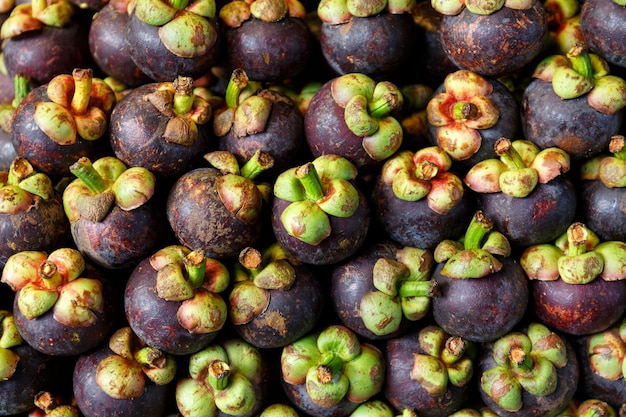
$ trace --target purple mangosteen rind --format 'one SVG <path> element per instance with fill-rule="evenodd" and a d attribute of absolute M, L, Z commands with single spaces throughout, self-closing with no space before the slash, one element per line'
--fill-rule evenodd
<path fill-rule="evenodd" d="M 591 50 L 600 55 L 609 62 L 620 67 L 626 67 L 626 60 L 624 56 L 624 40 L 626 35 L 622 29 L 620 24 L 621 20 L 626 14 L 626 9 L 623 2 L 611 0 L 594 0 L 582 6 L 580 12 L 580 29 L 584 39 L 588 44 Z"/>

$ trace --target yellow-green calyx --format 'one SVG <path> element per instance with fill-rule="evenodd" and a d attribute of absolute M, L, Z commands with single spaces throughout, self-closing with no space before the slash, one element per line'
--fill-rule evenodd
<path fill-rule="evenodd" d="M 48 200 L 54 196 L 54 186 L 50 178 L 44 173 L 36 172 L 33 166 L 27 159 L 20 157 L 16 157 L 10 164 L 9 171 L 0 173 L 0 213 L 9 215 L 16 214 L 29 210 L 36 204 L 37 200 Z"/>
<path fill-rule="evenodd" d="M 39 101 L 35 104 L 33 117 L 36 124 L 50 139 L 60 145 L 72 145 L 80 138 L 90 141 L 100 139 L 107 130 L 110 115 L 116 100 L 115 92 L 103 80 L 93 77 L 92 69 L 74 69 L 72 74 L 61 74 L 54 77 L 47 85 L 47 95 L 50 101 Z"/>
<path fill-rule="evenodd" d="M 9 257 L 3 270 L 1 280 L 17 292 L 17 305 L 20 311 L 27 319 L 32 320 L 51 310 L 56 321 L 64 325 L 74 327 L 84 327 L 93 324 L 98 318 L 98 314 L 103 311 L 105 300 L 104 300 L 102 284 L 99 280 L 82 277 L 85 267 L 85 261 L 81 253 L 75 249 L 69 248 L 60 248 L 48 254 L 40 251 L 25 251 L 19 252 Z"/>
<path fill-rule="evenodd" d="M 219 261 L 211 258 L 207 258 L 201 250 L 193 251 L 181 245 L 171 245 L 159 250 L 150 257 L 150 265 L 156 272 L 156 278 L 155 291 L 157 296 L 168 301 L 181 302 L 177 312 L 177 317 L 181 326 L 193 333 L 199 333 L 203 334 L 215 332 L 221 329 L 226 321 L 227 313 L 227 307 L 225 302 L 219 294 L 228 287 L 230 280 L 230 275 L 227 268 Z"/>
<path fill-rule="evenodd" d="M 414 9 L 417 2 L 414 0 L 376 0 L 372 1 L 366 0 L 321 0 L 318 5 L 317 10 L 317 14 L 322 22 L 330 24 L 341 24 L 349 22 L 354 17 L 358 17 L 363 18 L 377 15 L 385 11 L 394 14 L 409 13 Z"/>
<path fill-rule="evenodd" d="M 14 352 L 10 348 L 21 345 L 23 340 L 18 330 L 12 312 L 5 310 L 0 310 L 0 381 L 8 380 L 15 373 L 20 357 Z"/>
<path fill-rule="evenodd" d="M 541 244 L 527 248 L 520 257 L 520 263 L 529 279 L 546 280 L 552 280 L 561 279 L 568 284 L 583 284 L 588 283 L 598 278 L 610 281 L 626 279 L 626 243 L 618 241 L 610 241 L 600 242 L 597 236 L 582 223 L 576 222 L 569 226 L 565 234 L 558 238 L 554 244 Z"/>
<path fill-rule="evenodd" d="M 493 222 L 480 210 L 475 213 L 465 234 L 462 243 L 446 240 L 439 243 L 435 249 L 434 258 L 437 263 L 446 262 L 441 271 L 444 276 L 461 279 L 474 278 L 481 278 L 499 271 L 503 266 L 502 262 L 493 255 L 510 256 L 511 248 L 507 238 L 500 232 L 493 230 Z"/>
<path fill-rule="evenodd" d="M 88 158 L 82 157 L 70 167 L 70 171 L 77 177 L 65 189 L 63 193 L 63 200 L 64 210 L 70 222 L 75 222 L 82 218 L 95 222 L 101 222 L 110 211 L 114 204 L 123 210 L 128 211 L 138 208 L 148 201 L 154 194 L 156 182 L 155 176 L 148 169 L 141 167 L 133 167 L 129 168 L 120 160 L 111 156 L 105 156 L 92 163 Z"/>
<path fill-rule="evenodd" d="M 436 281 L 430 278 L 434 261 L 431 253 L 422 249 L 410 247 L 404 247 L 396 252 L 395 259 L 381 258 L 376 261 L 372 270 L 374 290 L 364 295 L 359 306 L 360 315 L 366 328 L 378 336 L 390 334 L 398 329 L 403 318 L 413 321 L 423 318 L 430 309 L 431 297 L 436 293 Z"/>
<path fill-rule="evenodd" d="M 562 174 L 568 172 L 570 168 L 570 156 L 564 151 L 555 147 L 540 150 L 538 146 L 528 140 L 520 140 L 512 141 L 506 138 L 499 138 L 494 145 L 495 151 L 499 158 L 486 159 L 477 163 L 465 175 L 464 182 L 473 191 L 481 193 L 492 193 L 501 192 L 512 197 L 522 198 L 528 196 L 536 187 L 538 183 L 545 184 Z"/>
<path fill-rule="evenodd" d="M 433 8 L 443 15 L 457 15 L 465 8 L 473 14 L 484 15 L 492 14 L 505 7 L 517 10 L 524 10 L 529 9 L 536 4 L 536 0 L 498 0 L 494 1 L 490 0 L 454 0 L 450 1 L 442 0 L 433 0 L 432 3 Z"/>
<path fill-rule="evenodd" d="M 626 317 L 608 329 L 588 336 L 586 344 L 586 352 L 593 372 L 600 377 L 611 381 L 615 381 L 626 378 Z"/>
<path fill-rule="evenodd" d="M 216 5 L 214 0 L 134 0 L 130 6 L 130 11 L 141 21 L 146 24 L 159 27 L 158 32 L 159 38 L 168 51 L 177 56 L 185 58 L 192 58 L 204 55 L 215 45 L 218 40 L 217 28 L 211 21 L 216 15 Z"/>
<path fill-rule="evenodd" d="M 343 400 L 358 403 L 366 401 L 381 391 L 385 376 L 385 365 L 382 353 L 379 349 L 367 343 L 361 343 L 351 329 L 338 325 L 331 325 L 320 332 L 306 336 L 283 348 L 281 358 L 282 379 L 288 384 L 297 385 L 305 384 L 307 393 L 313 402 L 322 407 L 333 407 Z"/>
<path fill-rule="evenodd" d="M 177 363 L 173 355 L 167 354 L 146 345 L 134 334 L 130 327 L 123 327 L 115 332 L 109 340 L 109 348 L 114 352 L 102 360 L 98 365 L 95 377 L 97 385 L 112 398 L 125 400 L 137 398 L 143 394 L 146 384 L 151 382 L 161 386 L 170 383 L 176 375 Z"/>
<path fill-rule="evenodd" d="M 599 112 L 606 114 L 613 114 L 622 109 L 626 106 L 626 81 L 616 75 L 611 75 L 609 65 L 604 59 L 597 55 L 589 52 L 587 46 L 579 41 L 566 55 L 554 55 L 547 57 L 539 63 L 534 72 L 533 77 L 552 83 L 555 93 L 563 99 L 573 99 L 585 96 L 589 105 Z"/>
<path fill-rule="evenodd" d="M 464 160 L 469 158 L 479 150 L 482 142 L 480 130 L 493 127 L 499 119 L 500 111 L 490 97 L 493 91 L 493 86 L 489 80 L 473 72 L 465 70 L 459 70 L 446 76 L 444 83 L 444 90 L 430 99 L 427 105 L 426 112 L 428 122 L 437 128 L 436 138 L 437 144 L 455 160 Z"/>
<path fill-rule="evenodd" d="M 493 345 L 493 359 L 497 362 L 495 366 L 487 370 L 481 375 L 480 384 L 482 391 L 504 409 L 510 412 L 519 411 L 523 405 L 523 391 L 535 396 L 547 396 L 555 392 L 558 382 L 557 369 L 567 365 L 567 347 L 564 340 L 541 323 L 531 323 L 526 332 L 512 332 L 495 341 Z"/>
<path fill-rule="evenodd" d="M 312 245 L 317 245 L 332 233 L 329 216 L 344 218 L 352 216 L 358 208 L 360 203 L 359 191 L 351 182 L 357 177 L 357 168 L 348 160 L 337 155 L 325 154 L 308 163 L 281 173 L 276 180 L 273 187 L 275 197 L 291 202 L 283 212 L 280 219 L 287 232 L 292 236 Z"/>
<path fill-rule="evenodd" d="M 352 73 L 337 77 L 331 83 L 331 92 L 333 99 L 338 106 L 344 109 L 344 119 L 347 127 L 355 135 L 363 138 L 362 145 L 366 153 L 374 160 L 383 160 L 394 154 L 402 144 L 403 132 L 400 122 L 389 114 L 402 108 L 404 99 L 399 88 L 391 82 L 385 81 L 376 82 L 367 75 L 356 73 Z"/>
<path fill-rule="evenodd" d="M 430 146 L 414 152 L 408 151 L 402 151 L 388 159 L 382 167 L 381 178 L 384 183 L 392 187 L 395 197 L 407 201 L 417 201 L 425 198 L 430 209 L 439 214 L 445 215 L 462 200 L 464 193 L 463 184 L 459 177 L 449 171 L 452 165 L 452 161 L 447 152 L 436 146 Z"/>
<path fill-rule="evenodd" d="M 430 394 L 436 396 L 442 395 L 447 391 L 449 386 L 462 387 L 467 385 L 473 376 L 474 366 L 473 362 L 476 352 L 476 346 L 471 342 L 448 334 L 439 327 L 431 325 L 426 327 L 420 331 L 418 336 L 420 349 L 424 353 L 415 353 L 413 366 L 410 372 L 411 379 L 417 382 Z"/>
<path fill-rule="evenodd" d="M 180 413 L 185 417 L 197 416 L 199 412 L 205 413 L 210 410 L 210 415 L 216 415 L 221 412 L 227 415 L 247 415 L 258 407 L 260 401 L 257 397 L 255 387 L 265 382 L 263 378 L 266 373 L 263 357 L 257 348 L 239 339 L 229 339 L 221 343 L 210 345 L 198 352 L 191 355 L 189 362 L 189 377 L 180 379 L 177 385 L 175 394 Z"/>
<path fill-rule="evenodd" d="M 291 257 L 287 253 L 278 243 L 274 243 L 263 252 L 251 247 L 243 249 L 239 256 L 239 262 L 234 268 L 234 276 L 235 284 L 229 296 L 230 304 L 230 318 L 235 325 L 240 325 L 248 323 L 265 311 L 270 301 L 270 290 L 289 290 L 296 278 L 296 271 L 293 266 Z"/>
<path fill-rule="evenodd" d="M 219 12 L 219 16 L 222 22 L 227 26 L 233 28 L 241 26 L 244 22 L 254 18 L 267 23 L 277 22 L 289 17 L 304 19 L 306 16 L 306 9 L 300 1 L 296 0 L 254 0 L 250 1 L 238 0 L 232 0 L 224 5 Z"/>
<path fill-rule="evenodd" d="M 580 169 L 580 178 L 583 180 L 599 180 L 606 186 L 610 188 L 616 188 L 626 187 L 626 138 L 622 135 L 614 135 L 609 142 L 609 151 L 612 155 L 598 155 L 588 160 L 584 161 Z"/>
<path fill-rule="evenodd" d="M 3 40 L 21 35 L 32 31 L 41 30 L 44 26 L 63 27 L 70 23 L 75 12 L 74 6 L 68 0 L 54 0 L 49 2 L 46 0 L 31 0 L 33 1 L 15 5 L 12 9 L 10 14 L 0 28 L 0 38 Z"/>

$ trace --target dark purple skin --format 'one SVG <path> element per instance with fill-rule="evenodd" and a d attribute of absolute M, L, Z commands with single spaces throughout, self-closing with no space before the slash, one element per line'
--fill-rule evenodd
<path fill-rule="evenodd" d="M 126 317 L 134 333 L 147 344 L 164 352 L 176 355 L 184 355 L 194 353 L 209 345 L 215 339 L 219 332 L 203 333 L 193 333 L 183 327 L 178 321 L 177 312 L 182 303 L 181 301 L 169 301 L 158 297 L 155 290 L 157 273 L 151 266 L 148 257 L 138 264 L 131 274 L 127 282 L 124 297 L 124 306 Z"/>
<path fill-rule="evenodd" d="M 285 290 L 274 289 L 268 290 L 270 294 L 269 304 L 263 312 L 247 323 L 234 325 L 236 332 L 247 342 L 255 347 L 265 349 L 283 347 L 299 339 L 313 329 L 321 315 L 325 300 L 324 294 L 320 286 L 314 269 L 307 265 L 292 265 L 296 271 L 296 279 L 290 288 Z M 231 304 L 237 301 L 231 299 Z"/>
<path fill-rule="evenodd" d="M 10 256 L 16 253 L 28 250 L 51 251 L 70 240 L 69 223 L 63 209 L 60 195 L 56 194 L 50 199 L 45 201 L 39 197 L 34 197 L 34 203 L 31 209 L 15 214 L 0 214 L 0 265 L 3 267 Z"/>
<path fill-rule="evenodd" d="M 43 172 L 52 177 L 72 176 L 70 166 L 82 157 L 86 157 L 93 161 L 103 156 L 110 154 L 109 137 L 108 130 L 101 138 L 94 140 L 86 140 L 78 135 L 75 143 L 68 145 L 62 145 L 57 143 L 44 133 L 37 125 L 34 120 L 34 112 L 35 104 L 39 101 L 50 101 L 47 94 L 47 85 L 42 85 L 32 90 L 21 102 L 15 111 L 12 127 L 11 138 L 17 154 L 25 158 L 39 171 Z"/>
<path fill-rule="evenodd" d="M 24 340 L 35 349 L 45 354 L 53 356 L 69 356 L 81 354 L 95 348 L 109 336 L 117 318 L 117 302 L 111 282 L 105 280 L 100 272 L 92 267 L 89 267 L 88 272 L 84 272 L 82 277 L 99 279 L 103 285 L 104 308 L 102 312 L 95 312 L 97 318 L 96 322 L 86 327 L 73 327 L 62 324 L 54 319 L 52 309 L 34 319 L 28 319 L 20 312 L 17 304 L 18 290 L 16 294 L 13 309 L 16 324 Z"/>
<path fill-rule="evenodd" d="M 606 281 L 598 277 L 588 284 L 568 284 L 560 279 L 552 281 L 530 280 L 530 288 L 532 296 L 533 311 L 540 320 L 550 327 L 565 333 L 577 336 L 586 335 L 605 330 L 619 320 L 626 310 L 626 280 Z"/>
<path fill-rule="evenodd" d="M 385 345 L 386 369 L 386 379 L 384 389 L 384 395 L 391 405 L 397 410 L 410 409 L 416 411 L 420 417 L 446 417 L 458 410 L 467 402 L 472 385 L 472 381 L 461 388 L 448 383 L 447 391 L 440 395 L 433 395 L 427 392 L 421 384 L 411 378 L 410 373 L 413 367 L 415 354 L 422 354 L 426 353 L 420 348 L 418 337 L 419 329 L 415 329 L 398 337 L 390 339 Z"/>
<path fill-rule="evenodd" d="M 301 152 L 305 144 L 303 115 L 291 100 L 284 96 L 273 101 L 269 118 L 263 131 L 241 137 L 236 136 L 232 129 L 224 136 L 218 138 L 218 146 L 220 150 L 225 150 L 235 155 L 241 164 L 251 159 L 257 150 L 266 151 L 274 160 L 274 165 L 268 169 L 268 173 L 279 173 L 294 165 L 294 161 Z"/>
<path fill-rule="evenodd" d="M 130 87 L 135 87 L 147 83 L 152 80 L 140 70 L 131 58 L 128 49 L 125 36 L 126 25 L 129 18 L 127 11 L 117 9 L 113 2 L 105 5 L 94 16 L 89 29 L 89 47 L 94 61 L 105 74 L 112 77 Z"/>
<path fill-rule="evenodd" d="M 55 359 L 51 356 L 43 354 L 36 350 L 26 343 L 20 345 L 10 349 L 20 357 L 15 373 L 7 380 L 0 381 L 0 391 L 2 394 L 0 397 L 0 416 L 11 416 L 26 412 L 34 408 L 34 398 L 41 391 L 52 389 L 57 382 L 56 374 Z"/>
<path fill-rule="evenodd" d="M 78 249 L 93 262 L 108 269 L 118 269 L 134 267 L 140 261 L 154 252 L 162 244 L 166 231 L 165 217 L 163 213 L 163 207 L 152 199 L 143 205 L 130 211 L 122 210 L 116 204 L 101 222 L 95 222 L 81 217 L 70 226 L 73 239 Z"/>
<path fill-rule="evenodd" d="M 0 128 L 0 172 L 8 172 L 10 168 L 11 162 L 18 156 L 12 141 L 11 137 L 11 133 L 7 132 L 3 129 Z"/>
<path fill-rule="evenodd" d="M 291 404 L 308 415 L 319 417 L 344 417 L 350 415 L 360 404 L 351 402 L 344 398 L 337 404 L 332 407 L 323 407 L 313 402 L 307 392 L 305 383 L 297 385 L 290 384 L 282 380 L 282 387 Z"/>
<path fill-rule="evenodd" d="M 537 144 L 540 148 L 559 147 L 568 153 L 573 160 L 583 160 L 595 155 L 606 149 L 612 136 L 619 133 L 623 118 L 623 109 L 611 114 L 600 113 L 588 104 L 586 96 L 564 100 L 555 93 L 550 82 L 534 79 L 524 90 L 520 112 L 522 129 L 525 138 Z"/>
<path fill-rule="evenodd" d="M 566 177 L 562 175 L 544 184 L 538 183 L 535 189 L 527 196 L 522 198 L 509 196 L 503 193 L 476 193 L 477 208 L 483 211 L 485 215 L 493 221 L 495 229 L 504 234 L 509 240 L 511 244 L 522 248 L 553 241 L 565 232 L 575 217 L 577 204 L 577 192 L 572 182 Z"/>
<path fill-rule="evenodd" d="M 626 188 L 620 187 L 609 188 L 599 180 L 581 181 L 578 186 L 579 194 L 579 210 L 583 223 L 599 236 L 601 241 L 608 241 L 613 240 L 622 241 L 626 241 Z"/>
<path fill-rule="evenodd" d="M 586 335 L 572 338 L 573 345 L 576 351 L 579 363 L 580 373 L 580 377 L 578 389 L 578 393 L 584 395 L 588 398 L 595 398 L 606 402 L 618 410 L 626 404 L 626 379 L 622 378 L 615 380 L 609 380 L 597 374 L 593 369 L 588 352 L 588 341 L 591 335 Z"/>
<path fill-rule="evenodd" d="M 592 52 L 596 53 L 610 63 L 626 69 L 626 34 L 623 23 L 626 18 L 626 7 L 619 5 L 612 0 L 592 0 L 583 2 L 580 14 L 580 27 L 583 37 L 587 43 Z"/>
<path fill-rule="evenodd" d="M 480 389 L 480 395 L 484 403 L 499 416 L 504 417 L 554 417 L 560 412 L 572 401 L 577 389 L 579 378 L 579 365 L 574 347 L 563 335 L 559 334 L 564 341 L 567 347 L 567 364 L 563 367 L 557 368 L 557 376 L 558 380 L 556 390 L 550 395 L 541 397 L 530 394 L 524 390 L 522 395 L 523 407 L 518 411 L 514 412 L 510 412 L 501 408 L 488 396 Z M 484 343 L 479 351 L 479 357 L 478 366 L 480 374 L 497 365 L 493 357 L 493 343 Z"/>
<path fill-rule="evenodd" d="M 220 55 L 220 47 L 221 41 L 216 18 L 207 18 L 217 33 L 217 40 L 204 55 L 193 57 L 179 57 L 168 50 L 158 37 L 159 26 L 151 26 L 139 20 L 134 13 L 129 18 L 126 28 L 126 41 L 131 58 L 144 74 L 156 82 L 171 81 L 180 76 L 199 78 L 209 72 L 211 68 L 217 61 Z"/>
<path fill-rule="evenodd" d="M 478 130 L 482 139 L 480 147 L 477 152 L 465 160 L 455 161 L 456 166 L 464 170 L 468 169 L 482 160 L 492 158 L 497 158 L 494 148 L 496 141 L 502 137 L 509 138 L 518 137 L 520 119 L 518 102 L 510 90 L 497 80 L 486 78 L 493 86 L 493 91 L 488 97 L 499 110 L 499 117 L 496 123 L 492 127 Z M 428 138 L 432 145 L 438 145 L 437 136 L 438 127 L 427 123 L 428 131 Z M 445 85 L 442 83 L 433 93 L 433 97 L 438 94 L 446 92 Z"/>
<path fill-rule="evenodd" d="M 454 239 L 463 234 L 475 211 L 475 195 L 466 189 L 461 200 L 446 214 L 440 214 L 432 210 L 429 206 L 426 197 L 416 201 L 407 201 L 396 197 L 391 186 L 379 179 L 375 184 L 370 201 L 375 218 L 391 239 L 403 245 L 427 249 L 433 249 L 444 239 Z"/>
<path fill-rule="evenodd" d="M 272 225 L 275 236 L 280 245 L 298 261 L 315 265 L 329 265 L 344 260 L 358 251 L 365 241 L 370 226 L 370 209 L 367 200 L 361 191 L 357 187 L 360 197 L 359 207 L 353 215 L 347 218 L 328 216 L 332 230 L 330 235 L 317 245 L 313 245 L 302 241 L 288 234 L 280 221 L 280 216 L 290 202 L 274 197 L 272 211 Z"/>
<path fill-rule="evenodd" d="M 523 318 L 529 301 L 529 287 L 526 275 L 520 265 L 511 258 L 498 258 L 504 264 L 501 270 L 480 278 L 461 279 L 447 277 L 440 273 L 445 263 L 440 263 L 435 269 L 433 276 L 437 283 L 438 293 L 432 300 L 432 309 L 434 321 L 448 333 L 471 341 L 480 343 L 492 341 L 512 330 Z"/>
<path fill-rule="evenodd" d="M 219 196 L 216 184 L 218 177 L 222 175 L 219 171 L 213 168 L 197 168 L 182 175 L 171 188 L 166 202 L 166 216 L 171 227 L 180 243 L 190 248 L 204 250 L 207 257 L 222 259 L 236 257 L 242 249 L 252 245 L 257 239 L 261 232 L 261 215 L 255 222 L 246 222 L 238 218 L 227 210 Z"/>
<path fill-rule="evenodd" d="M 545 11 L 541 2 L 537 2 L 532 8 L 525 10 L 517 10 L 507 7 L 503 7 L 499 10 L 491 14 L 483 15 L 474 14 L 465 8 L 457 15 L 444 15 L 441 24 L 441 41 L 444 49 L 450 60 L 459 67 L 490 77 L 497 78 L 515 73 L 533 61 L 542 50 L 547 39 L 548 29 Z"/>
<path fill-rule="evenodd" d="M 234 28 L 224 28 L 224 55 L 231 68 L 238 68 L 243 69 L 251 80 L 262 82 L 280 82 L 294 77 L 301 73 L 310 62 L 314 39 L 309 28 L 303 19 L 292 17 L 287 17 L 275 22 L 265 22 L 259 19 L 251 18 L 243 22 L 241 26 Z"/>
<path fill-rule="evenodd" d="M 384 11 L 374 16 L 366 17 L 353 17 L 346 23 L 336 24 L 322 23 L 320 34 L 320 42 L 323 55 L 330 67 L 340 75 L 351 73 L 361 73 L 376 79 L 390 77 L 405 64 L 413 50 L 406 45 L 410 45 L 416 40 L 416 31 L 415 24 L 409 13 L 394 14 Z"/>
<path fill-rule="evenodd" d="M 76 68 L 80 68 L 90 60 L 90 55 L 87 38 L 84 28 L 77 23 L 71 23 L 67 26 L 60 28 L 44 25 L 41 31 L 27 32 L 17 37 L 6 39 L 3 44 L 4 61 L 8 74 L 12 77 L 18 74 L 30 77 L 34 84 L 41 85 L 49 82 L 54 76 L 64 73 L 70 74 Z"/>
<path fill-rule="evenodd" d="M 385 335 L 377 335 L 366 327 L 360 315 L 360 304 L 363 297 L 368 293 L 377 290 L 373 283 L 373 267 L 380 258 L 396 259 L 396 252 L 402 247 L 397 244 L 386 240 L 381 240 L 372 243 L 358 251 L 358 253 L 333 267 L 331 271 L 330 291 L 331 291 L 330 299 L 336 313 L 344 325 L 359 335 L 369 340 L 385 340 L 397 337 L 406 332 L 415 323 L 403 317 L 397 330 Z"/>
<path fill-rule="evenodd" d="M 324 154 L 334 154 L 342 156 L 351 162 L 362 172 L 372 172 L 381 166 L 383 161 L 375 160 L 368 155 L 363 147 L 363 138 L 352 133 L 346 125 L 344 117 L 344 109 L 337 104 L 332 97 L 331 88 L 332 79 L 323 85 L 315 94 L 310 103 L 304 116 L 304 122 L 305 136 L 308 147 L 315 158 Z"/>
<path fill-rule="evenodd" d="M 77 404 L 82 414 L 86 417 L 105 417 L 148 416 L 160 417 L 165 416 L 173 394 L 172 384 L 157 385 L 148 381 L 142 395 L 133 399 L 114 399 L 100 389 L 96 382 L 96 374 L 99 363 L 107 357 L 116 354 L 106 346 L 79 356 L 76 362 L 73 375 L 73 390 Z"/>
<path fill-rule="evenodd" d="M 144 97 L 156 91 L 161 83 L 148 83 L 135 88 L 116 104 L 111 115 L 110 128 L 110 143 L 115 156 L 129 166 L 141 166 L 149 170 L 157 177 L 169 179 L 175 179 L 192 168 L 202 160 L 202 155 L 209 150 L 209 141 L 212 135 L 209 125 L 198 125 L 198 139 L 190 146 L 168 142 L 163 137 L 167 124 L 171 117 L 163 114 Z"/>

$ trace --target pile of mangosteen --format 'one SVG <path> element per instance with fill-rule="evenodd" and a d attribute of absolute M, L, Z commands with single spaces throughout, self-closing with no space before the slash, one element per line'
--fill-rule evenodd
<path fill-rule="evenodd" d="M 620 0 L 6 0 L 0 6 L 0 416 L 33 417 L 626 417 L 626 1 Z"/>

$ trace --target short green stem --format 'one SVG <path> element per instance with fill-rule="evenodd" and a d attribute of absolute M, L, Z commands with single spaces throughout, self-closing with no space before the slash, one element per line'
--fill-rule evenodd
<path fill-rule="evenodd" d="M 182 10 L 186 8 L 188 6 L 189 0 L 171 0 L 170 3 L 172 7 L 178 10 Z"/>
<path fill-rule="evenodd" d="M 427 181 L 437 176 L 439 168 L 435 163 L 425 160 L 427 161 L 422 161 L 416 165 L 415 176 L 419 179 Z"/>
<path fill-rule="evenodd" d="M 252 180 L 265 171 L 269 169 L 273 166 L 274 162 L 273 156 L 272 158 L 270 154 L 260 150 L 257 150 L 252 156 L 240 169 L 240 175 L 245 178 Z"/>
<path fill-rule="evenodd" d="M 581 75 L 589 79 L 592 79 L 594 75 L 594 72 L 587 47 L 582 43 L 578 42 L 567 54 L 567 56 L 570 60 L 571 65 L 574 70 Z"/>
<path fill-rule="evenodd" d="M 482 240 L 487 233 L 493 228 L 493 223 L 489 218 L 485 216 L 483 212 L 479 209 L 474 215 L 468 227 L 464 237 L 464 249 L 480 249 Z"/>
<path fill-rule="evenodd" d="M 207 375 L 207 381 L 208 385 L 212 387 L 215 391 L 219 391 L 224 389 L 228 387 L 230 378 L 230 368 L 228 364 L 220 360 L 213 360 L 209 365 Z"/>
<path fill-rule="evenodd" d="M 324 197 L 321 181 L 313 164 L 309 162 L 297 168 L 295 174 L 304 188 L 307 199 L 314 201 L 318 201 Z"/>
<path fill-rule="evenodd" d="M 522 169 L 527 167 L 521 156 L 513 146 L 511 140 L 507 138 L 501 138 L 496 141 L 494 147 L 495 153 L 499 156 L 502 162 L 510 169 Z"/>
<path fill-rule="evenodd" d="M 528 354 L 521 348 L 517 347 L 513 347 L 509 353 L 509 357 L 511 364 L 512 368 L 517 369 L 523 371 L 527 371 L 531 370 L 533 365 L 532 360 Z"/>
<path fill-rule="evenodd" d="M 460 101 L 455 103 L 452 110 L 452 114 L 455 120 L 474 120 L 480 117 L 480 113 L 476 105 L 468 102 Z"/>
<path fill-rule="evenodd" d="M 235 69 L 231 75 L 226 91 L 225 96 L 225 101 L 228 108 L 237 108 L 239 103 L 239 96 L 241 92 L 247 85 L 249 80 L 246 73 L 241 69 Z"/>
<path fill-rule="evenodd" d="M 93 75 L 93 70 L 89 69 L 74 69 L 72 74 L 74 81 L 74 93 L 71 102 L 71 108 L 73 113 L 76 114 L 81 115 L 86 113 L 90 103 Z"/>
<path fill-rule="evenodd" d="M 581 255 L 587 252 L 587 241 L 589 237 L 589 231 L 585 225 L 581 223 L 574 223 L 569 227 L 567 231 L 568 245 L 568 251 L 567 255 L 571 256 Z"/>
<path fill-rule="evenodd" d="M 397 106 L 395 102 L 395 98 L 391 94 L 387 94 L 377 100 L 368 103 L 368 110 L 370 115 L 374 118 L 380 118 L 384 116 Z"/>
<path fill-rule="evenodd" d="M 192 108 L 195 97 L 194 93 L 193 95 L 194 82 L 193 78 L 180 76 L 173 82 L 174 88 L 173 110 L 178 115 L 184 115 L 190 112 Z"/>
<path fill-rule="evenodd" d="M 401 298 L 416 297 L 420 296 L 431 297 L 434 295 L 436 285 L 436 280 L 432 279 L 427 281 L 403 281 L 400 286 L 399 291 L 398 291 Z"/>
<path fill-rule="evenodd" d="M 41 277 L 43 282 L 43 286 L 48 289 L 55 289 L 62 284 L 63 278 L 59 272 L 57 267 L 55 263 L 46 259 L 39 267 L 39 274 Z"/>
<path fill-rule="evenodd" d="M 460 337 L 449 337 L 446 341 L 445 346 L 441 353 L 441 360 L 446 364 L 452 364 L 459 360 L 465 354 L 467 346 L 465 340 Z"/>
<path fill-rule="evenodd" d="M 204 284 L 206 268 L 206 258 L 202 250 L 194 250 L 187 255 L 183 260 L 188 276 L 188 281 L 193 288 L 200 288 Z"/>
<path fill-rule="evenodd" d="M 28 94 L 30 91 L 30 82 L 31 82 L 30 78 L 19 74 L 14 77 L 14 98 L 12 103 L 13 107 L 17 108 L 17 107 L 21 102 Z"/>
<path fill-rule="evenodd" d="M 616 135 L 611 138 L 609 145 L 609 150 L 613 155 L 615 157 L 626 161 L 626 137 L 623 135 Z"/>
<path fill-rule="evenodd" d="M 103 192 L 107 189 L 107 184 L 101 175 L 96 171 L 91 162 L 87 157 L 81 157 L 79 160 L 70 166 L 70 172 L 78 178 L 95 194 L 99 194 Z"/>
<path fill-rule="evenodd" d="M 337 355 L 331 352 L 325 352 L 322 357 L 318 366 L 318 375 L 321 373 L 327 377 L 320 379 L 320 382 L 325 382 L 323 383 L 332 382 L 333 376 L 342 371 L 343 365 L 343 360 Z M 330 381 L 325 379 L 330 375 Z"/>

